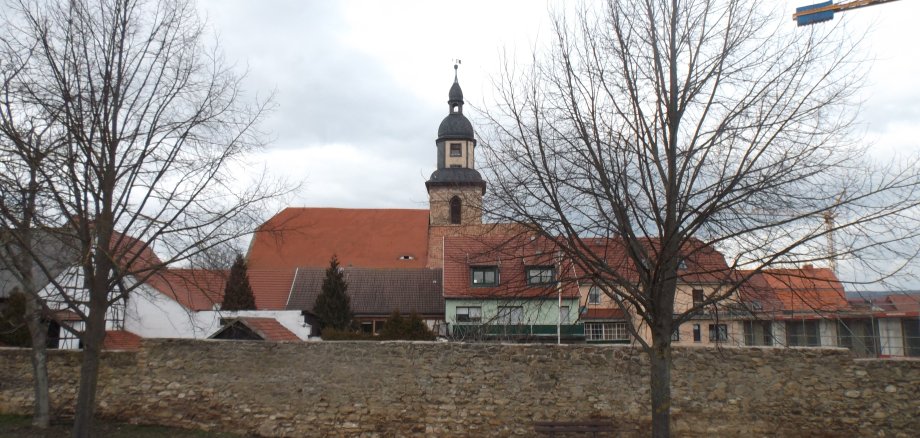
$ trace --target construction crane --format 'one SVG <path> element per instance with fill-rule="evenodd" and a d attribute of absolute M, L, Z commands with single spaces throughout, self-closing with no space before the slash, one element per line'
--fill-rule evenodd
<path fill-rule="evenodd" d="M 852 1 L 835 4 L 831 1 L 805 6 L 797 8 L 792 18 L 797 22 L 798 26 L 803 26 L 832 20 L 835 12 L 842 12 L 854 9 L 891 2 L 897 0 L 854 0 Z"/>

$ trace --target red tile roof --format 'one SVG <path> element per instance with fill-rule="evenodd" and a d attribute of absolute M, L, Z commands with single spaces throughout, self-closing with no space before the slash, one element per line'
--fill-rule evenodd
<path fill-rule="evenodd" d="M 220 334 L 236 325 L 242 325 L 249 330 L 265 341 L 270 341 L 274 342 L 281 341 L 302 341 L 296 335 L 281 324 L 275 318 L 253 317 L 240 317 L 229 321 L 209 338 L 220 338 Z"/>
<path fill-rule="evenodd" d="M 136 350 L 140 348 L 141 337 L 133 333 L 123 330 L 116 330 L 112 331 L 107 331 L 103 343 L 103 349 L 108 350 Z"/>
<path fill-rule="evenodd" d="M 248 272 L 249 281 L 256 301 L 256 308 L 260 310 L 282 310 L 286 308 L 294 279 L 295 273 L 295 269 L 249 269 Z"/>
<path fill-rule="evenodd" d="M 589 308 L 579 318 L 583 320 L 600 320 L 623 319 L 625 318 L 625 314 L 621 308 Z"/>
<path fill-rule="evenodd" d="M 557 298 L 560 288 L 564 298 L 579 298 L 578 287 L 575 282 L 565 282 L 544 286 L 532 286 L 527 284 L 525 268 L 529 266 L 554 266 L 557 276 L 562 272 L 568 272 L 572 266 L 562 261 L 562 266 L 556 261 L 557 256 L 552 243 L 542 239 L 530 239 L 522 236 L 506 237 L 460 237 L 446 236 L 444 240 L 444 298 Z M 499 284 L 493 287 L 473 286 L 471 282 L 471 269 L 475 266 L 498 266 L 499 276 Z"/>
<path fill-rule="evenodd" d="M 163 263 L 154 252 L 149 243 L 134 237 L 116 231 L 111 238 L 112 244 L 116 253 L 114 259 L 120 262 L 123 269 L 131 273 L 148 271 L 152 269 L 156 269 Z"/>
<path fill-rule="evenodd" d="M 298 267 L 327 267 L 331 257 L 336 254 L 342 266 L 374 268 L 421 268 L 426 266 L 427 258 L 429 210 L 389 209 L 292 208 L 287 208 L 259 227 L 253 238 L 247 258 L 249 269 L 292 269 Z M 405 255 L 412 259 L 401 259 Z"/>
<path fill-rule="evenodd" d="M 226 271 L 196 269 L 168 269 L 153 274 L 146 282 L 157 290 L 192 311 L 212 310 L 214 305 L 222 303 L 227 273 Z"/>
<path fill-rule="evenodd" d="M 688 239 L 680 251 L 687 268 L 678 270 L 677 274 L 682 281 L 689 283 L 724 283 L 733 281 L 734 277 L 722 254 L 714 248 L 696 239 Z M 638 281 L 639 275 L 633 260 L 629 255 L 625 241 L 621 239 L 609 238 L 582 239 L 591 256 L 597 258 L 596 266 L 599 275 L 616 275 L 627 281 Z M 649 258 L 654 261 L 659 247 L 657 239 L 640 239 L 639 241 Z M 583 275 L 581 271 L 590 268 L 589 258 L 579 264 L 579 275 Z"/>
<path fill-rule="evenodd" d="M 802 312 L 840 311 L 848 309 L 849 305 L 846 298 L 843 286 L 831 269 L 806 267 L 801 269 L 765 269 L 759 275 L 767 284 L 774 300 L 779 303 L 783 311 Z M 750 271 L 739 271 L 743 275 L 750 275 Z"/>
<path fill-rule="evenodd" d="M 916 294 L 891 294 L 886 297 L 889 302 L 893 305 L 895 311 L 900 312 L 916 313 L 920 311 L 920 295 Z"/>

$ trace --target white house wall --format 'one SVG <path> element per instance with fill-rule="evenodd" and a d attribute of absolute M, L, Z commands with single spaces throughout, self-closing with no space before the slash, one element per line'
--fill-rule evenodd
<path fill-rule="evenodd" d="M 89 307 L 85 304 L 70 305 L 62 295 L 69 297 L 71 302 L 84 303 L 89 301 L 89 293 L 84 287 L 82 268 L 75 266 L 64 271 L 56 277 L 54 282 L 51 282 L 39 291 L 39 296 L 45 301 L 48 308 L 55 311 L 60 310 L 77 310 L 89 316 Z M 116 319 L 113 306 L 106 311 L 106 330 L 113 330 L 122 328 L 113 326 L 112 321 Z M 118 290 L 109 291 L 109 297 L 110 301 L 119 294 Z M 125 279 L 126 287 L 134 284 L 134 279 L 129 277 Z M 77 330 L 82 331 L 82 323 L 75 323 L 73 327 Z"/>
<path fill-rule="evenodd" d="M 125 317 L 125 329 L 144 338 L 192 338 L 199 339 L 207 337 L 214 329 L 212 318 L 190 310 L 148 285 L 140 285 L 131 295 L 128 301 Z"/>
<path fill-rule="evenodd" d="M 239 316 L 273 318 L 302 340 L 308 340 L 311 328 L 305 321 L 300 311 L 251 311 L 229 312 L 209 310 L 205 311 L 192 311 L 151 286 L 143 283 L 131 292 L 125 304 L 123 329 L 135 334 L 143 338 L 185 338 L 202 339 L 208 337 L 220 328 L 220 320 Z M 74 301 L 88 301 L 88 292 L 83 286 L 83 277 L 80 267 L 73 267 L 60 274 L 56 279 L 62 290 Z M 65 310 L 72 309 L 62 297 L 61 292 L 54 284 L 49 284 L 39 292 L 51 310 Z M 78 349 L 78 341 L 62 341 L 59 347 L 63 349 Z M 82 332 L 83 322 L 73 322 L 73 328 Z M 115 320 L 112 308 L 107 311 L 107 320 Z M 107 330 L 122 329 L 122 327 L 115 327 L 107 321 Z M 84 313 L 89 312 L 86 304 L 77 306 Z M 129 285 L 135 284 L 135 280 L 129 277 L 125 280 Z M 110 299 L 116 296 L 117 291 L 111 291 Z"/>
<path fill-rule="evenodd" d="M 273 318 L 301 339 L 306 341 L 309 337 L 311 326 L 306 324 L 300 311 L 293 310 L 289 311 L 256 310 L 238 311 L 192 311 L 182 306 L 177 302 L 149 286 L 143 284 L 130 296 L 125 321 L 125 329 L 145 338 L 191 338 L 200 339 L 207 338 L 219 329 L 221 320 L 237 317 L 250 317 Z"/>

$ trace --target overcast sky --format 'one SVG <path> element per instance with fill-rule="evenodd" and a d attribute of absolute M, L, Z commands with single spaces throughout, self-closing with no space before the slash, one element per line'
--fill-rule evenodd
<path fill-rule="evenodd" d="M 549 34 L 548 11 L 559 4 L 552 1 L 307 1 L 203 0 L 199 8 L 218 35 L 227 58 L 248 71 L 247 92 L 264 97 L 274 92 L 275 110 L 262 127 L 271 138 L 270 149 L 256 160 L 274 173 L 305 182 L 292 203 L 298 206 L 317 206 L 383 208 L 428 208 L 424 182 L 435 167 L 435 138 L 439 122 L 447 113 L 447 93 L 453 79 L 452 59 L 461 58 L 460 80 L 467 103 L 478 105 L 488 101 L 492 89 L 490 81 L 498 72 L 500 54 L 505 51 L 524 58 Z M 920 0 L 903 0 L 836 15 L 855 31 L 872 31 L 865 50 L 874 60 L 859 116 L 867 140 L 879 153 L 920 149 L 920 50 L 916 46 L 920 38 Z M 790 2 L 784 17 L 791 17 L 794 7 L 815 2 L 799 0 Z M 474 126 L 480 121 L 471 113 Z"/>

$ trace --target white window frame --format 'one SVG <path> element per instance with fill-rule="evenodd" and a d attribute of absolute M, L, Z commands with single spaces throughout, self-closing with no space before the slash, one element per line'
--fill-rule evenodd
<path fill-rule="evenodd" d="M 497 323 L 501 325 L 519 325 L 523 323 L 523 306 L 498 306 L 497 317 Z"/>
<path fill-rule="evenodd" d="M 555 281 L 555 268 L 552 266 L 528 266 L 525 268 L 526 280 L 528 285 L 544 285 L 553 284 Z"/>
<path fill-rule="evenodd" d="M 480 306 L 458 306 L 455 310 L 455 321 L 459 324 L 479 324 L 482 320 L 482 312 Z M 466 320 L 460 320 L 463 315 Z"/>
<path fill-rule="evenodd" d="M 472 286 L 480 287 L 495 286 L 499 284 L 499 271 L 497 266 L 470 266 L 470 281 Z M 487 282 L 485 281 L 487 273 L 492 273 L 494 278 L 494 282 Z M 482 274 L 482 280 L 478 283 L 476 278 L 477 274 Z"/>
<path fill-rule="evenodd" d="M 591 341 L 629 341 L 629 333 L 625 322 L 585 322 L 585 332 L 586 340 Z"/>

